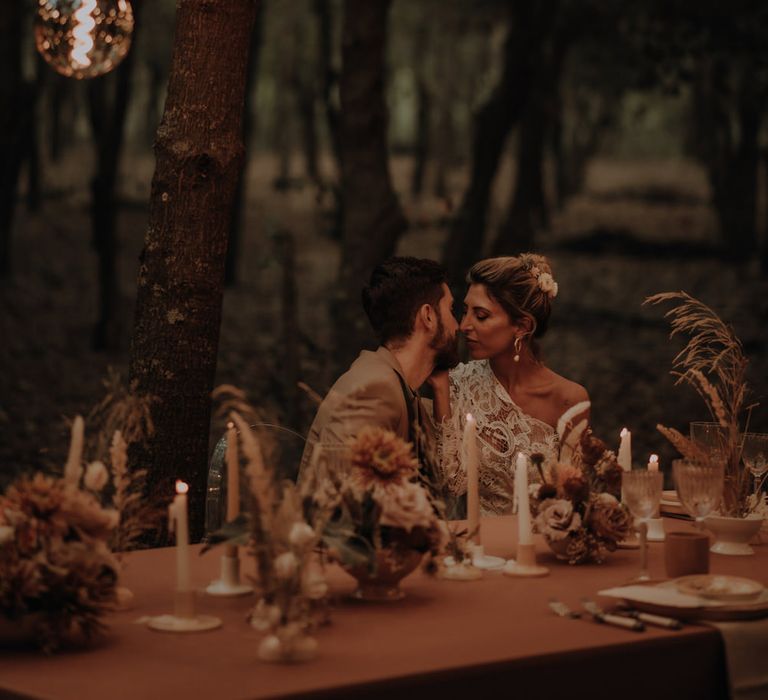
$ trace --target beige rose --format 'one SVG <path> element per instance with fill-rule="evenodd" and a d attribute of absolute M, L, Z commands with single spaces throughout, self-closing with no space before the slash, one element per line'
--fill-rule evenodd
<path fill-rule="evenodd" d="M 323 575 L 320 571 L 308 567 L 303 574 L 301 586 L 303 595 L 310 599 L 317 600 L 321 599 L 328 593 L 328 586 Z"/>
<path fill-rule="evenodd" d="M 262 598 L 252 611 L 250 617 L 250 622 L 251 626 L 260 631 L 265 631 L 274 627 L 279 623 L 281 614 L 280 610 L 277 606 L 267 604 Z"/>
<path fill-rule="evenodd" d="M 397 488 L 381 489 L 377 494 L 382 510 L 380 521 L 381 525 L 403 528 L 409 532 L 415 527 L 423 527 L 428 528 L 433 523 L 435 516 L 426 492 L 423 487 L 416 483 L 406 482 Z"/>
<path fill-rule="evenodd" d="M 581 527 L 581 516 L 574 511 L 572 503 L 564 499 L 549 499 L 542 502 L 535 522 L 540 533 L 552 541 L 558 541 L 567 537 L 571 532 L 576 531 Z"/>
<path fill-rule="evenodd" d="M 96 492 L 101 491 L 107 483 L 109 479 L 109 474 L 104 464 L 100 460 L 89 463 L 86 469 L 84 479 L 84 484 L 87 489 Z"/>
<path fill-rule="evenodd" d="M 279 580 L 289 580 L 295 573 L 298 566 L 298 562 L 295 556 L 292 552 L 285 552 L 276 557 L 274 564 L 275 574 Z"/>
<path fill-rule="evenodd" d="M 631 518 L 615 497 L 607 493 L 603 493 L 594 498 L 588 520 L 588 525 L 597 537 L 616 542 L 625 538 L 629 534 L 631 523 Z"/>
<path fill-rule="evenodd" d="M 292 527 L 289 534 L 289 540 L 292 545 L 296 547 L 301 548 L 312 542 L 315 538 L 315 532 L 306 522 L 296 522 Z"/>
<path fill-rule="evenodd" d="M 15 538 L 15 528 L 11 526 L 5 525 L 0 527 L 0 546 L 8 542 L 12 542 Z"/>

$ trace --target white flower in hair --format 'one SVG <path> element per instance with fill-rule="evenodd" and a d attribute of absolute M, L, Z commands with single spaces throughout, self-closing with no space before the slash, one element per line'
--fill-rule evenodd
<path fill-rule="evenodd" d="M 537 278 L 538 287 L 551 298 L 556 298 L 558 291 L 558 284 L 554 280 L 551 274 L 546 272 L 541 272 Z"/>

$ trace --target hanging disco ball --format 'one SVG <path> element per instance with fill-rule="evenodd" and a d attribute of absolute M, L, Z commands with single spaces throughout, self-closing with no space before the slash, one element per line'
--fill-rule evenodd
<path fill-rule="evenodd" d="M 35 21 L 35 42 L 38 50 L 49 65 L 64 76 L 80 79 L 97 77 L 105 74 L 117 67 L 129 51 L 134 24 L 133 12 L 129 0 L 40 0 Z"/>

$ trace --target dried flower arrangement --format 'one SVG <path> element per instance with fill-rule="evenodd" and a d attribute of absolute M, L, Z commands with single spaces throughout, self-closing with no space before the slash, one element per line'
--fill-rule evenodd
<path fill-rule="evenodd" d="M 295 485 L 291 481 L 276 482 L 274 471 L 264 460 L 258 439 L 245 420 L 235 410 L 229 416 L 237 427 L 240 447 L 245 460 L 248 484 L 249 512 L 240 514 L 237 519 L 225 525 L 220 531 L 209 536 L 209 543 L 202 551 L 223 543 L 247 545 L 256 562 L 257 580 L 253 581 L 260 599 L 250 613 L 251 625 L 260 631 L 268 632 L 259 647 L 259 657 L 268 661 L 296 661 L 312 658 L 318 645 L 309 633 L 328 619 L 328 608 L 326 600 L 327 586 L 319 557 L 315 551 L 320 539 L 318 526 L 313 527 L 304 517 L 301 498 Z"/>
<path fill-rule="evenodd" d="M 323 541 L 347 570 L 367 569 L 368 575 L 375 576 L 382 565 L 394 564 L 394 554 L 418 552 L 417 562 L 427 552 L 436 557 L 446 536 L 445 528 L 438 516 L 439 507 L 427 486 L 419 481 L 418 461 L 413 456 L 412 446 L 387 429 L 367 425 L 344 447 L 348 450 L 349 472 L 343 474 L 328 470 L 310 469 L 311 476 L 303 482 L 306 511 L 324 513 Z"/>
<path fill-rule="evenodd" d="M 45 651 L 53 651 L 66 641 L 81 638 L 90 640 L 105 630 L 102 616 L 121 602 L 118 584 L 121 553 L 135 546 L 144 534 L 158 522 L 159 510 L 152 507 L 144 494 L 146 470 L 130 470 L 128 460 L 129 444 L 143 439 L 153 431 L 148 399 L 126 389 L 117 374 L 111 372 L 105 382 L 106 396 L 89 414 L 91 438 L 86 445 L 85 421 L 78 415 L 72 423 L 68 457 L 61 476 L 38 474 L 17 478 L 0 497 L 0 616 L 25 624 Z"/>
<path fill-rule="evenodd" d="M 101 618 L 114 605 L 119 565 L 108 544 L 119 523 L 120 513 L 101 504 L 101 493 L 111 479 L 104 464 L 96 461 L 82 467 L 83 421 L 79 415 L 74 422 L 68 460 L 62 477 L 47 476 L 41 473 L 17 479 L 0 498 L 0 614 L 9 620 L 28 623 L 42 649 L 50 653 L 65 641 L 81 636 L 88 640 L 105 630 Z"/>
<path fill-rule="evenodd" d="M 542 465 L 542 455 L 532 455 L 531 459 L 542 478 L 542 483 L 530 485 L 530 500 L 535 526 L 558 556 L 572 564 L 604 561 L 608 553 L 615 550 L 618 543 L 630 534 L 632 518 L 619 501 L 622 471 L 613 452 L 609 450 L 603 441 L 595 437 L 584 420 L 570 430 L 567 413 L 558 426 L 559 435 L 568 434 L 561 444 L 559 459 L 556 464 Z M 575 416 L 589 406 L 585 402 L 574 407 L 569 413 Z"/>
<path fill-rule="evenodd" d="M 647 298 L 644 303 L 654 305 L 666 302 L 674 302 L 674 306 L 664 314 L 671 324 L 670 338 L 680 334 L 689 335 L 689 340 L 673 360 L 672 374 L 677 377 L 676 384 L 686 383 L 692 386 L 703 399 L 714 422 L 720 427 L 718 453 L 724 457 L 724 490 L 721 511 L 725 516 L 744 517 L 758 507 L 759 502 L 750 489 L 750 473 L 742 466 L 743 435 L 748 431 L 751 412 L 755 405 L 745 406 L 749 391 L 746 379 L 747 359 L 744 354 L 742 345 L 731 327 L 724 323 L 714 310 L 685 292 L 658 293 Z M 657 425 L 659 430 L 685 458 L 698 463 L 712 463 L 714 454 L 673 428 Z M 745 424 L 742 431 L 741 424 L 742 413 Z"/>

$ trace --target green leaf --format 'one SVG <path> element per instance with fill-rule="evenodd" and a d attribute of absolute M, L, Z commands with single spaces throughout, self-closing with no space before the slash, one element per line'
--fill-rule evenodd
<path fill-rule="evenodd" d="M 200 552 L 201 555 L 213 548 L 221 544 L 228 544 L 247 545 L 251 529 L 251 517 L 247 514 L 241 513 L 233 520 L 226 523 L 218 530 L 208 536 L 207 542 Z"/>

